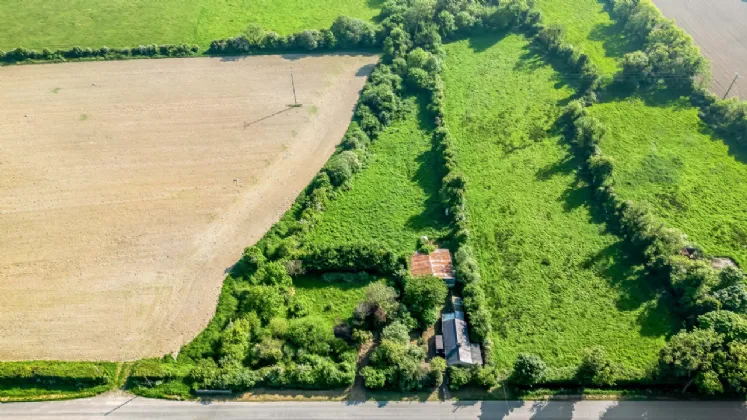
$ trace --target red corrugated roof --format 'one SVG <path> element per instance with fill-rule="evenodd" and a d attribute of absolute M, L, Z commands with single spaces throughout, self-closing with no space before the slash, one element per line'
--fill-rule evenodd
<path fill-rule="evenodd" d="M 444 279 L 449 279 L 454 278 L 454 273 L 451 255 L 449 249 L 438 249 L 428 254 L 423 254 L 416 252 L 411 258 L 411 271 L 414 276 L 432 275 Z"/>

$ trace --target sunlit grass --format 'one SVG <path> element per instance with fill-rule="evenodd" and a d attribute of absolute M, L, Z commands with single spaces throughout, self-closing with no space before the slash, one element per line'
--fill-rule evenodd
<path fill-rule="evenodd" d="M 509 368 L 520 351 L 540 354 L 553 369 L 553 378 L 569 378 L 580 361 L 583 349 L 602 344 L 612 359 L 624 366 L 626 378 L 639 378 L 654 365 L 673 323 L 666 307 L 634 261 L 630 261 L 621 239 L 608 233 L 592 202 L 591 191 L 577 176 L 578 164 L 561 135 L 553 132 L 552 125 L 573 93 L 573 89 L 540 57 L 533 53 L 524 37 L 517 35 L 482 37 L 449 45 L 445 73 L 447 122 L 454 137 L 458 161 L 467 178 L 467 207 L 471 232 L 470 243 L 476 250 L 493 313 L 495 359 L 499 366 Z"/>

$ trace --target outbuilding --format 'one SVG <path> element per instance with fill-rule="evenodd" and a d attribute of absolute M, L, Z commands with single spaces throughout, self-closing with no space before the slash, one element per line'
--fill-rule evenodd
<path fill-rule="evenodd" d="M 482 365 L 483 361 L 481 351 L 481 346 L 476 343 L 470 343 L 469 338 L 468 326 L 463 311 L 456 311 L 452 313 L 444 313 L 442 316 L 442 325 L 443 345 L 445 357 L 449 366 L 467 366 Z"/>
<path fill-rule="evenodd" d="M 452 287 L 456 284 L 451 254 L 448 249 L 439 248 L 427 254 L 418 252 L 414 253 L 411 258 L 411 273 L 415 276 L 423 276 L 432 275 L 444 280 L 448 287 Z"/>

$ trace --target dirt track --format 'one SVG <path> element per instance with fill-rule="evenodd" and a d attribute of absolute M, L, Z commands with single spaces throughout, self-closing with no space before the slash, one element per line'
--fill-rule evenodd
<path fill-rule="evenodd" d="M 730 92 L 729 97 L 736 96 L 747 100 L 747 1 L 741 0 L 652 0 L 667 18 L 674 19 L 679 26 L 691 35 L 705 56 L 711 61 L 714 80 L 712 91 L 721 98 L 726 92 L 737 71 L 741 75 Z"/>
<path fill-rule="evenodd" d="M 223 60 L 211 58 L 75 63 L 0 68 L 0 359 L 92 359 L 125 360 L 173 352 L 199 332 L 212 316 L 225 270 L 237 260 L 243 248 L 259 239 L 287 208 L 331 154 L 348 125 L 358 93 L 377 56 L 270 56 Z M 301 108 L 292 108 L 291 67 Z"/>

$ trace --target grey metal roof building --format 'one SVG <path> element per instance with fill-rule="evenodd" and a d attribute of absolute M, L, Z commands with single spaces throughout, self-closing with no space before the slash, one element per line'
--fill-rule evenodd
<path fill-rule="evenodd" d="M 481 365 L 483 364 L 481 349 L 479 344 L 469 342 L 469 337 L 468 326 L 465 320 L 464 312 L 456 311 L 452 313 L 446 313 L 442 315 L 442 325 L 443 343 L 446 360 L 448 365 L 466 366 Z"/>

